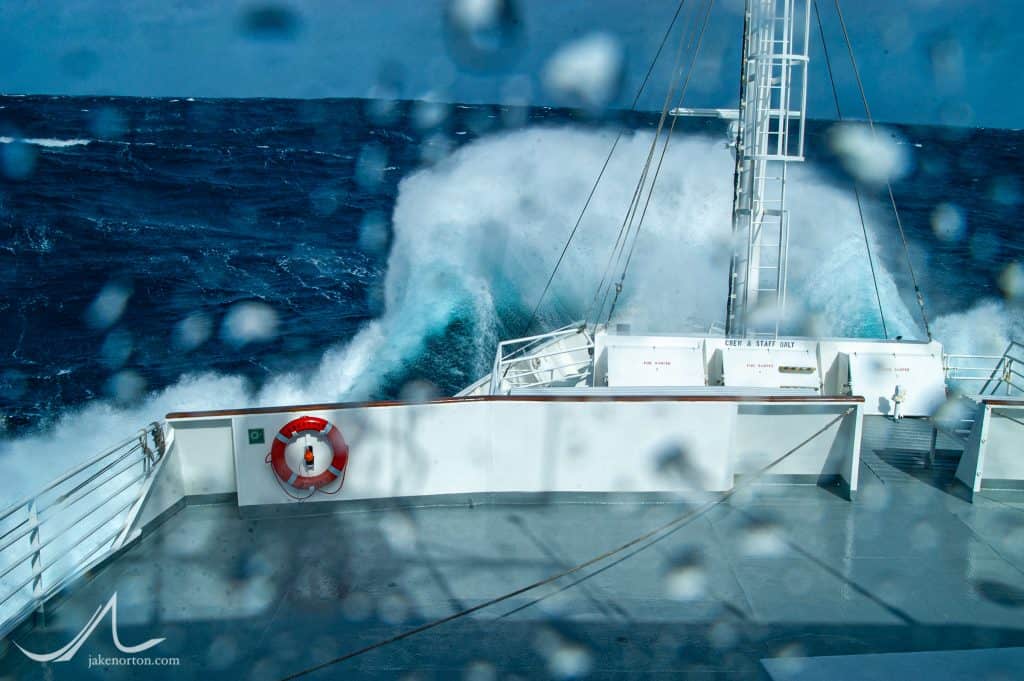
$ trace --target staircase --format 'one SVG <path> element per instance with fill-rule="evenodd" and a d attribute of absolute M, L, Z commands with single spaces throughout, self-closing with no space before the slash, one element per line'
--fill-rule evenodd
<path fill-rule="evenodd" d="M 883 484 L 905 484 L 915 478 L 941 488 L 951 487 L 963 449 L 963 442 L 943 432 L 935 430 L 933 424 L 929 419 L 905 418 L 897 422 L 886 416 L 865 416 L 863 422 L 861 460 L 869 470 L 868 476 L 878 478 Z"/>

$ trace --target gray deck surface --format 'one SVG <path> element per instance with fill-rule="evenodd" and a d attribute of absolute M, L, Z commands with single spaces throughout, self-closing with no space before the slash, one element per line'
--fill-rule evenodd
<path fill-rule="evenodd" d="M 870 420 L 866 423 L 860 493 L 852 504 L 834 490 L 813 486 L 755 484 L 656 541 L 644 543 L 573 576 L 312 674 L 309 678 L 503 679 L 508 678 L 771 678 L 761 659 L 787 658 L 783 671 L 793 674 L 822 656 L 1024 647 L 1024 503 L 977 496 L 972 505 L 951 477 L 958 452 L 943 450 L 930 466 L 923 423 Z M 560 496 L 554 503 L 480 503 L 407 509 L 352 510 L 315 517 L 242 519 L 233 505 L 188 506 L 49 608 L 44 626 L 17 631 L 13 638 L 30 651 L 53 651 L 73 639 L 95 610 L 118 592 L 118 634 L 126 646 L 159 636 L 167 640 L 142 655 L 180 657 L 178 668 L 87 667 L 89 655 L 115 656 L 108 617 L 71 662 L 39 665 L 9 646 L 0 657 L 0 675 L 18 679 L 223 677 L 273 680 L 495 597 L 609 550 L 697 506 L 693 501 L 601 503 Z"/>

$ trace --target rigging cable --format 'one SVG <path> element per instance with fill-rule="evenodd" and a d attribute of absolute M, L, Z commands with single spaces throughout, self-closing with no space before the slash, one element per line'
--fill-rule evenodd
<path fill-rule="evenodd" d="M 583 218 L 605 173 L 616 148 L 624 133 L 621 129 L 616 136 L 575 223 L 569 234 L 557 261 L 541 293 L 529 319 L 523 329 L 523 334 L 527 333 L 530 327 L 536 319 L 542 303 L 552 284 L 555 276 L 566 255 L 570 245 L 580 226 Z M 646 73 L 628 111 L 635 111 L 641 96 L 653 72 L 655 66 L 687 0 L 680 0 Z"/>
<path fill-rule="evenodd" d="M 615 309 L 638 240 L 639 234 L 648 210 L 659 174 L 677 121 L 679 117 L 675 116 L 666 136 L 639 222 L 635 231 L 630 249 L 618 283 L 615 288 L 616 292 L 608 313 L 606 324 L 609 322 Z M 681 106 L 687 90 L 693 72 L 693 68 L 700 50 L 714 0 L 709 0 L 705 12 L 695 48 L 681 89 L 677 106 Z"/>
<path fill-rule="evenodd" d="M 646 183 L 652 161 L 677 87 L 683 76 L 682 65 L 684 55 L 693 43 L 693 34 L 691 30 L 685 30 L 680 35 L 680 41 L 673 69 L 673 77 L 670 82 L 661 111 L 655 135 L 652 139 L 644 165 L 625 215 L 616 240 L 611 251 L 593 300 L 585 318 L 585 325 L 593 316 L 596 327 L 600 313 L 607 301 L 611 288 L 611 283 L 605 290 L 605 283 L 613 270 L 613 260 L 617 269 L 624 253 Z M 602 290 L 604 290 L 604 298 L 600 299 Z"/>
<path fill-rule="evenodd" d="M 649 540 L 653 543 L 665 538 L 689 522 L 701 516 L 729 499 L 737 493 L 758 481 L 763 475 L 855 411 L 856 407 L 850 407 L 794 447 L 740 481 L 719 497 L 709 501 L 696 509 L 686 511 L 655 528 L 599 555 L 540 580 L 449 615 L 406 630 L 390 637 L 283 677 L 282 681 L 290 681 L 370 652 L 508 600 L 574 574 Z"/>
<path fill-rule="evenodd" d="M 918 283 L 911 259 L 908 242 L 894 196 L 891 181 L 887 178 L 886 183 L 888 194 L 902 242 L 908 266 L 928 340 L 932 341 L 932 335 L 921 290 Z M 835 7 L 849 55 L 871 132 L 875 137 L 877 135 L 864 88 L 853 50 L 852 45 L 840 4 L 840 0 L 834 0 Z"/>
<path fill-rule="evenodd" d="M 873 282 L 884 338 L 889 339 L 876 273 L 874 261 L 866 228 L 861 196 L 858 183 L 854 177 L 854 189 L 855 197 Z M 834 100 L 837 117 L 839 121 L 843 121 L 833 70 L 819 11 L 817 0 L 813 0 L 813 6 L 823 50 L 823 54 L 827 68 Z"/>

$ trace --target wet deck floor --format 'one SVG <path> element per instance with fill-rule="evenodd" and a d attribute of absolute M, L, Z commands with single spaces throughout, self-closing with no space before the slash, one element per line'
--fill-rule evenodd
<path fill-rule="evenodd" d="M 860 493 L 852 504 L 830 490 L 813 486 L 754 485 L 666 534 L 554 583 L 311 674 L 308 678 L 504 679 L 509 678 L 771 678 L 760 660 L 785 657 L 791 673 L 809 656 L 1024 647 L 1024 502 L 980 496 L 968 504 L 961 488 L 951 484 L 948 461 L 929 466 L 884 426 L 866 429 Z M 697 507 L 693 502 L 579 502 L 562 496 L 556 503 L 456 505 L 396 510 L 358 510 L 314 517 L 242 519 L 233 505 L 188 506 L 50 608 L 44 627 L 15 633 L 18 644 L 37 652 L 54 651 L 74 638 L 96 609 L 118 593 L 118 635 L 125 646 L 160 636 L 167 639 L 139 657 L 178 657 L 176 667 L 88 666 L 90 655 L 117 656 L 106 619 L 70 662 L 38 664 L 10 646 L 0 658 L 0 675 L 20 679 L 230 677 L 240 679 L 277 679 L 473 606 L 594 557 Z"/>

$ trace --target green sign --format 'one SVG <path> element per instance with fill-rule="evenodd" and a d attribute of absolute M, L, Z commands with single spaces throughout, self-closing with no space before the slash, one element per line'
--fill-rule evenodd
<path fill-rule="evenodd" d="M 260 428 L 248 429 L 248 441 L 250 445 L 264 444 L 265 440 L 264 435 L 264 429 Z"/>

